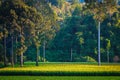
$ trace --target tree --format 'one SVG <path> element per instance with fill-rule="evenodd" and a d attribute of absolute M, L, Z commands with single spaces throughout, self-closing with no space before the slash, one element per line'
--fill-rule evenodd
<path fill-rule="evenodd" d="M 72 15 L 72 17 L 67 17 L 64 22 L 63 24 L 65 24 L 61 26 L 61 29 L 57 34 L 54 40 L 53 41 L 53 45 L 55 46 L 52 46 L 54 50 L 60 50 L 62 55 L 63 53 L 65 58 L 67 55 L 68 58 L 62 60 L 65 61 L 74 61 L 73 56 L 73 54 L 74 56 L 73 51 L 77 50 L 77 47 L 78 45 L 76 37 L 77 37 L 76 34 L 77 30 L 78 32 L 78 27 L 81 25 L 79 25 L 81 17 L 79 15 L 81 14 L 78 13 L 74 13 L 78 11 L 81 12 L 79 10 L 81 9 L 79 8 L 81 7 L 77 6 Z"/>
<path fill-rule="evenodd" d="M 99 0 L 85 0 L 87 8 L 88 8 L 92 11 L 94 11 L 92 13 L 94 14 L 94 18 L 96 19 L 98 26 L 98 65 L 101 65 L 101 61 L 100 56 L 101 58 L 100 53 L 100 25 L 101 23 L 105 18 L 108 13 L 110 16 L 116 11 L 116 0 L 103 0 L 105 1 Z"/>
<path fill-rule="evenodd" d="M 39 50 L 40 44 L 41 44 L 39 39 L 38 36 L 35 36 L 33 42 L 34 40 L 34 44 L 36 48 L 36 66 L 38 66 L 39 54 Z"/>
<path fill-rule="evenodd" d="M 111 43 L 109 39 L 106 39 L 107 43 L 106 45 L 107 53 L 107 60 L 109 64 L 109 51 L 111 47 Z"/>
<path fill-rule="evenodd" d="M 0 8 L 1 10 L 0 15 L 1 13 L 1 17 L 0 18 L 2 22 L 3 20 L 2 24 L 6 25 L 5 27 L 7 31 L 8 29 L 8 36 L 10 36 L 12 40 L 11 39 L 12 44 L 11 44 L 12 46 L 11 51 L 12 49 L 11 54 L 12 52 L 12 57 L 11 62 L 12 60 L 12 65 L 14 65 L 13 54 L 13 40 L 14 40 L 13 36 L 20 35 L 18 36 L 19 40 L 18 38 L 18 42 L 17 46 L 18 45 L 17 49 L 19 54 L 20 54 L 21 58 L 20 62 L 22 67 L 23 65 L 23 54 L 26 50 L 29 43 L 31 39 L 35 33 L 35 25 L 37 25 L 39 20 L 41 20 L 40 17 L 41 19 L 40 15 L 35 8 L 29 6 L 24 3 L 23 1 L 19 0 L 9 0 L 2 2 L 2 4 Z M 4 13 L 5 12 L 7 13 Z"/>
<path fill-rule="evenodd" d="M 46 42 L 53 38 L 55 33 L 57 29 L 56 26 L 57 28 L 56 19 L 56 15 L 55 14 L 49 5 L 43 0 L 40 1 L 34 0 L 35 3 L 31 5 L 29 5 L 35 7 L 40 14 L 41 15 L 39 19 L 37 16 L 37 21 L 39 22 L 36 22 L 40 24 L 35 25 L 35 32 L 33 38 L 33 43 L 35 46 L 37 51 L 35 52 L 37 52 L 36 59 L 36 66 L 38 66 L 39 49 L 41 46 L 43 42 L 44 46 L 44 56 L 45 54 L 45 48 Z M 26 1 L 26 3 L 29 3 L 33 1 L 31 1 Z"/>
<path fill-rule="evenodd" d="M 62 8 L 63 4 L 65 1 L 66 0 L 49 0 L 47 1 L 51 2 L 51 4 L 56 6 L 60 8 Z"/>
<path fill-rule="evenodd" d="M 7 62 L 6 51 L 6 39 L 8 34 L 8 30 L 7 32 L 6 28 L 4 28 L 4 34 L 3 32 L 4 36 L 4 66 L 6 67 L 7 66 Z"/>
<path fill-rule="evenodd" d="M 2 3 L 1 1 L 0 10 L 1 11 L 0 14 L 1 14 L 0 18 L 1 22 L 0 21 L 1 27 L 0 25 L 1 29 L 0 27 L 1 31 L 1 39 L 3 35 L 4 45 L 4 66 L 7 66 L 7 62 L 6 51 L 6 39 L 8 35 L 8 31 L 6 27 L 7 27 L 7 22 L 9 22 L 5 20 L 7 20 L 6 16 L 5 18 L 2 12 Z"/>

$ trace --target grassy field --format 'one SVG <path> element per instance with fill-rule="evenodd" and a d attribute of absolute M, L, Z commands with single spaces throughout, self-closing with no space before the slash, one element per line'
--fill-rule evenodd
<path fill-rule="evenodd" d="M 100 76 L 51 76 L 53 77 L 49 76 L 0 76 L 0 80 L 120 80 L 120 77 L 118 76 L 114 77 L 116 76 L 104 76 L 106 77 Z"/>
<path fill-rule="evenodd" d="M 103 75 L 102 76 L 106 75 L 109 76 L 107 75 L 112 76 L 119 76 L 120 74 L 120 64 L 106 64 L 104 63 L 100 66 L 99 66 L 95 63 L 39 63 L 39 66 L 36 67 L 34 61 L 33 63 L 31 62 L 27 62 L 27 64 L 26 62 L 22 68 L 16 65 L 13 69 L 12 67 L 0 68 L 0 75 L 45 75 L 43 76 L 47 75 L 51 75 L 49 76 L 53 75 L 54 77 L 54 75 L 59 76 L 65 76 L 63 75 L 70 76 L 68 75 L 73 76 L 97 76 L 101 75 L 99 76 Z"/>

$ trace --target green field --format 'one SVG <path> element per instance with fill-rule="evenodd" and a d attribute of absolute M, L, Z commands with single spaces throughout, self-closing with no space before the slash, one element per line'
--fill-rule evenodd
<path fill-rule="evenodd" d="M 86 63 L 48 63 L 50 62 L 46 63 L 39 63 L 39 66 L 35 66 L 35 63 L 27 62 L 27 64 L 26 62 L 22 68 L 16 65 L 14 68 L 10 67 L 2 68 L 0 68 L 0 75 L 29 75 L 44 76 L 42 75 L 47 76 L 65 76 L 63 75 L 68 76 L 119 76 L 120 74 L 120 65 L 118 64 L 105 64 L 105 63 L 100 66 L 99 66 L 95 63 L 88 63 L 90 64 Z"/>
<path fill-rule="evenodd" d="M 20 70 L 27 71 L 67 71 L 71 72 L 72 71 L 81 72 L 85 72 L 92 71 L 96 72 L 100 71 L 98 72 L 107 71 L 105 72 L 109 71 L 113 71 L 120 72 L 120 64 L 106 64 L 104 63 L 100 66 L 99 66 L 95 63 L 88 63 L 90 64 L 86 63 L 70 63 L 72 62 L 68 63 L 70 62 L 66 63 L 48 63 L 50 62 L 46 63 L 39 63 L 39 66 L 35 66 L 35 63 L 33 62 L 34 63 L 30 62 L 26 62 L 23 67 L 20 67 L 16 65 L 13 69 L 13 67 L 0 68 L 0 71 L 7 71 L 5 70 L 10 71 L 20 71 L 18 70 L 22 71 Z"/>
<path fill-rule="evenodd" d="M 70 76 L 0 76 L 0 80 L 120 80 L 120 77 L 119 76 L 113 77 L 115 76 L 108 76 L 110 77 L 106 76 L 108 77 L 98 76 L 72 76 L 74 77 Z"/>

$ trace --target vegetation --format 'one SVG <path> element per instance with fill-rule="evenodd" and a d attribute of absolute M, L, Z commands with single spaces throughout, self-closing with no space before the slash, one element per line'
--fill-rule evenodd
<path fill-rule="evenodd" d="M 119 80 L 120 78 L 120 47 L 120 9 L 119 0 L 0 0 L 0 79 L 5 80 L 20 80 L 31 80 L 35 79 L 46 80 L 80 80 L 78 79 L 92 80 L 101 79 L 106 80 L 110 80 L 114 79 Z M 96 76 L 98 77 L 91 77 Z M 100 76 L 107 76 L 103 77 Z"/>
<path fill-rule="evenodd" d="M 26 62 L 22 68 L 17 66 L 14 68 L 11 67 L 3 68 L 0 69 L 0 75 L 34 75 L 49 76 L 47 75 L 52 76 L 52 75 L 56 76 L 54 75 L 59 76 L 119 76 L 120 74 L 119 64 L 104 64 L 101 66 L 97 66 L 97 63 L 42 63 L 38 64 L 41 66 L 38 67 L 34 66 L 34 63 L 28 62 L 27 64 Z"/>
<path fill-rule="evenodd" d="M 14 67 L 14 65 L 19 63 L 21 67 L 22 67 L 25 61 L 36 61 L 36 66 L 38 66 L 38 62 L 42 61 L 45 62 L 45 61 L 52 62 L 99 62 L 100 65 L 100 61 L 105 62 L 120 62 L 120 39 L 119 32 L 120 26 L 119 22 L 120 16 L 120 8 L 116 1 L 109 0 L 104 0 L 103 2 L 100 0 L 93 0 L 90 2 L 87 0 L 85 0 L 86 4 L 82 3 L 81 3 L 77 0 L 65 1 L 67 0 L 11 0 L 0 0 L 0 63 L 2 68 L 3 66 L 3 62 L 5 67 L 11 63 L 11 66 Z M 102 33 L 99 36 L 99 40 L 98 37 L 98 22 L 100 22 L 101 29 Z M 100 43 L 98 48 L 98 45 L 98 39 L 101 44 Z M 97 50 L 99 47 L 99 55 Z"/>
<path fill-rule="evenodd" d="M 5 54 L 10 52 L 9 59 L 11 56 L 11 63 L 13 67 L 14 65 L 14 54 L 17 55 L 20 55 L 20 65 L 23 66 L 23 53 L 28 49 L 26 48 L 32 45 L 32 46 L 36 47 L 36 66 L 38 66 L 38 61 L 39 55 L 38 57 L 39 52 L 39 48 L 43 41 L 44 40 L 50 39 L 55 32 L 55 17 L 53 11 L 52 11 L 47 3 L 43 3 L 46 2 L 43 0 L 41 1 L 42 3 L 40 3 L 40 9 L 33 7 L 31 7 L 35 5 L 36 4 L 29 6 L 28 5 L 24 3 L 28 1 L 23 2 L 22 0 L 9 0 L 5 1 L 2 1 L 2 3 L 0 7 L 1 10 L 0 15 L 1 15 L 0 20 L 2 21 L 0 25 L 5 27 L 1 27 L 1 43 L 4 44 L 4 64 L 6 66 L 7 59 L 6 59 L 7 54 Z M 3 43 L 2 39 L 4 39 L 4 43 Z M 12 46 L 15 45 L 15 48 Z M 11 46 L 10 43 L 10 42 L 12 43 Z M 48 17 L 49 15 L 51 17 Z M 16 42 L 13 41 L 17 40 L 16 41 Z M 9 47 L 7 45 L 10 45 Z M 42 10 L 44 9 L 45 11 Z M 46 16 L 47 14 L 48 16 Z M 44 20 L 43 18 L 44 16 Z M 17 60 L 17 56 L 16 57 Z M 5 12 L 7 13 L 4 13 Z"/>

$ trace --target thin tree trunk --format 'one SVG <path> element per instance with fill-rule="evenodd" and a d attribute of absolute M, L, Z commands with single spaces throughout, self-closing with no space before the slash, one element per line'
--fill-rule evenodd
<path fill-rule="evenodd" d="M 7 62 L 6 51 L 6 35 L 4 35 L 4 66 L 7 66 Z"/>
<path fill-rule="evenodd" d="M 100 25 L 101 23 L 99 21 L 98 28 L 98 65 L 101 65 L 101 61 L 100 48 Z"/>
<path fill-rule="evenodd" d="M 109 51 L 107 51 L 107 60 L 109 64 Z"/>
<path fill-rule="evenodd" d="M 23 67 L 23 53 L 21 53 L 20 58 L 20 66 Z"/>
<path fill-rule="evenodd" d="M 13 68 L 14 66 L 14 59 L 13 46 L 13 35 L 11 38 L 12 43 L 11 41 L 11 64 Z"/>
<path fill-rule="evenodd" d="M 71 61 L 72 63 L 73 55 L 73 51 L 71 47 Z"/>
<path fill-rule="evenodd" d="M 116 8 L 118 5 L 118 0 L 116 0 Z"/>
<path fill-rule="evenodd" d="M 38 62 L 39 58 L 39 48 L 37 46 L 36 50 L 37 48 L 36 59 L 36 66 L 39 66 Z"/>
<path fill-rule="evenodd" d="M 46 48 L 45 44 L 45 40 L 44 39 L 43 50 L 43 60 L 45 63 L 45 46 Z"/>

